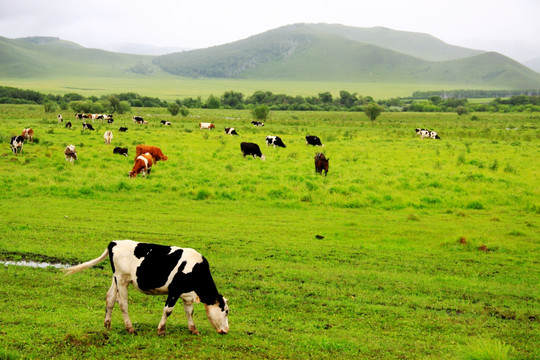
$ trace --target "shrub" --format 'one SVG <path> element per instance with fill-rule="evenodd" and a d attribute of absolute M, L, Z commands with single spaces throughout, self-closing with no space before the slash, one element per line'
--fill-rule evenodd
<path fill-rule="evenodd" d="M 180 111 L 180 106 L 175 102 L 173 102 L 168 104 L 168 108 L 167 109 L 172 116 L 176 116 Z"/>
<path fill-rule="evenodd" d="M 265 120 L 268 118 L 269 112 L 270 111 L 268 107 L 268 106 L 263 104 L 253 108 L 251 112 L 253 117 L 258 120 Z"/>

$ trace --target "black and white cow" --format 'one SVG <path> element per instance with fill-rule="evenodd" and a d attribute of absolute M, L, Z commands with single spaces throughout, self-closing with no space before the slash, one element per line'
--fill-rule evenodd
<path fill-rule="evenodd" d="M 62 122 L 63 122 L 63 118 L 61 114 L 58 114 L 57 117 L 59 123 Z"/>
<path fill-rule="evenodd" d="M 82 120 L 84 115 L 85 114 L 79 113 L 75 114 L 76 121 L 77 120 Z"/>
<path fill-rule="evenodd" d="M 265 161 L 265 155 L 263 155 L 258 145 L 254 143 L 245 142 L 241 142 L 241 149 L 243 157 L 247 155 L 251 155 L 254 157 L 252 158 L 260 157 L 262 161 Z"/>
<path fill-rule="evenodd" d="M 172 124 L 168 121 L 162 120 L 160 121 L 162 125 L 170 126 Z"/>
<path fill-rule="evenodd" d="M 119 132 L 125 132 L 129 129 L 126 127 L 120 127 L 119 130 Z"/>
<path fill-rule="evenodd" d="M 87 123 L 83 123 L 83 130 L 93 130 L 91 131 L 95 130 L 92 125 Z"/>
<path fill-rule="evenodd" d="M 266 142 L 267 146 L 273 145 L 274 149 L 276 146 L 285 148 L 286 146 L 283 142 L 281 138 L 278 136 L 270 136 L 270 135 L 266 137 Z"/>
<path fill-rule="evenodd" d="M 132 119 L 134 123 L 142 124 L 144 122 L 144 118 L 141 116 L 133 116 Z"/>
<path fill-rule="evenodd" d="M 264 123 L 257 121 L 251 121 L 251 123 L 255 126 L 264 126 Z"/>
<path fill-rule="evenodd" d="M 228 135 L 238 135 L 238 134 L 234 128 L 226 127 L 225 129 L 225 133 Z"/>
<path fill-rule="evenodd" d="M 113 153 L 116 154 L 125 155 L 123 156 L 128 157 L 128 148 L 115 147 L 113 150 Z"/>
<path fill-rule="evenodd" d="M 72 123 L 71 122 L 67 122 L 65 125 L 66 128 L 71 129 L 72 125 Z"/>
<path fill-rule="evenodd" d="M 10 144 L 13 154 L 22 153 L 23 145 L 24 141 L 24 137 L 20 135 L 16 136 L 13 136 L 11 139 Z"/>
<path fill-rule="evenodd" d="M 428 138 L 437 139 L 441 139 L 437 134 L 435 131 L 433 131 L 426 129 L 416 128 L 415 130 L 416 134 L 420 136 L 421 138 L 422 139 L 426 137 Z"/>
<path fill-rule="evenodd" d="M 111 241 L 100 257 L 64 270 L 68 275 L 91 267 L 109 257 L 113 273 L 112 284 L 106 296 L 106 311 L 104 326 L 110 330 L 112 310 L 117 301 L 123 316 L 126 330 L 131 334 L 135 331 L 128 315 L 128 285 L 132 284 L 138 290 L 148 295 L 168 294 L 161 320 L 158 326 L 158 335 L 165 335 L 166 320 L 171 314 L 177 301 L 182 299 L 188 322 L 188 328 L 192 334 L 199 334 L 193 319 L 193 303 L 204 302 L 209 321 L 219 334 L 227 334 L 229 330 L 228 319 L 229 308 L 227 304 L 228 300 L 219 293 L 212 277 L 208 261 L 199 253 L 193 249 L 136 242 L 131 240 Z"/>
<path fill-rule="evenodd" d="M 323 146 L 319 137 L 312 135 L 308 135 L 305 137 L 306 141 L 306 145 L 321 146 Z"/>
<path fill-rule="evenodd" d="M 113 115 L 114 114 L 105 114 L 104 116 L 104 120 L 106 120 L 108 124 L 112 124 L 114 122 Z"/>

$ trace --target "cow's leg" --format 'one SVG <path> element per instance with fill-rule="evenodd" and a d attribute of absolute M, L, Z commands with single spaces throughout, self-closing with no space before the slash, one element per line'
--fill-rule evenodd
<path fill-rule="evenodd" d="M 107 329 L 111 329 L 111 318 L 113 309 L 117 299 L 117 291 L 118 291 L 115 277 L 113 276 L 112 284 L 110 288 L 107 293 L 106 300 L 106 312 L 105 316 L 104 325 Z"/>
<path fill-rule="evenodd" d="M 194 309 L 193 302 L 190 302 L 184 301 L 184 310 L 187 316 L 188 328 L 192 334 L 196 335 L 200 334 L 196 327 L 194 323 L 193 317 Z"/>
<path fill-rule="evenodd" d="M 128 278 L 122 277 L 116 277 L 117 292 L 118 302 L 124 321 L 126 330 L 130 333 L 134 333 L 135 331 L 130 320 L 128 312 L 128 290 L 127 288 L 130 282 Z"/>
<path fill-rule="evenodd" d="M 166 322 L 168 317 L 169 316 L 170 316 L 178 299 L 178 296 L 176 295 L 169 294 L 165 304 L 162 317 L 160 322 L 158 325 L 158 335 L 162 336 L 165 335 Z"/>

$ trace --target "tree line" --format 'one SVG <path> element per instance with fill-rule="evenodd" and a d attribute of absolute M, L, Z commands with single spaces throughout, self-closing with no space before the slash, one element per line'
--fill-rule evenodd
<path fill-rule="evenodd" d="M 45 94 L 36 91 L 0 86 L 0 103 L 23 104 L 43 104 L 46 112 L 54 112 L 59 108 L 63 110 L 71 109 L 75 112 L 92 113 L 120 113 L 130 112 L 132 107 L 160 107 L 167 108 L 171 114 L 175 115 L 181 112 L 184 116 L 188 108 L 227 109 L 247 109 L 252 110 L 256 107 L 264 105 L 270 110 L 315 111 L 366 111 L 367 106 L 373 107 L 378 106 L 382 111 L 397 112 L 456 112 L 461 115 L 471 112 L 507 112 L 540 111 L 540 96 L 520 94 L 504 98 L 498 97 L 491 101 L 485 103 L 469 102 L 467 98 L 457 97 L 444 97 L 439 94 L 431 95 L 426 98 L 393 98 L 375 101 L 371 96 L 364 96 L 344 90 L 336 96 L 329 92 L 322 92 L 315 96 L 294 96 L 283 94 L 276 94 L 270 91 L 256 91 L 248 96 L 233 90 L 224 92 L 221 96 L 210 95 L 207 99 L 203 100 L 200 96 L 195 98 L 190 97 L 168 102 L 155 97 L 142 96 L 136 93 L 130 92 L 109 95 L 85 97 L 76 93 L 69 93 L 61 95 Z M 424 91 L 424 96 L 430 93 Z M 415 96 L 420 96 L 418 91 Z"/>

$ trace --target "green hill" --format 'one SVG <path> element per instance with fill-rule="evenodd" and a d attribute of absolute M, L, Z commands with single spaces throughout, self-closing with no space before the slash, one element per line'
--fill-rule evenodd
<path fill-rule="evenodd" d="M 219 46 L 156 57 L 154 63 L 171 74 L 198 78 L 229 78 L 286 80 L 405 82 L 441 82 L 501 86 L 509 88 L 534 88 L 540 84 L 540 75 L 511 59 L 495 53 L 489 53 L 452 46 L 425 34 L 401 32 L 383 28 L 364 29 L 324 24 L 297 24 L 279 28 L 235 42 Z"/>
<path fill-rule="evenodd" d="M 17 39 L 11 39 L 0 37 L 0 76 L 7 78 L 22 78 L 64 75 L 76 75 L 120 77 L 145 67 L 149 72 L 157 69 L 151 64 L 152 56 L 123 54 L 110 52 L 102 50 L 85 48 L 74 43 L 50 37 L 33 37 Z"/>

